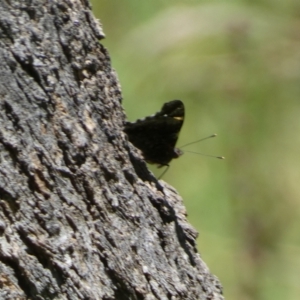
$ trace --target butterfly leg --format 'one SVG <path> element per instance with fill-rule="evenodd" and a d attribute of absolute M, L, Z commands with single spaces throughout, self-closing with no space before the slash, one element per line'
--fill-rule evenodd
<path fill-rule="evenodd" d="M 159 181 L 165 174 L 168 170 L 169 169 L 169 165 L 163 165 L 167 167 L 165 169 L 162 173 L 158 178 Z M 160 167 L 162 167 L 161 165 Z"/>

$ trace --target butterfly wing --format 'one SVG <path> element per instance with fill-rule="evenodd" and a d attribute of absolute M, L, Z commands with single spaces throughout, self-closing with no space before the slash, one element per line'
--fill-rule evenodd
<path fill-rule="evenodd" d="M 131 143 L 136 147 L 142 151 L 144 157 L 147 162 L 161 165 L 167 165 L 172 159 L 177 157 L 182 154 L 180 150 L 175 148 L 179 133 L 184 120 L 184 104 L 179 100 L 174 100 L 164 104 L 161 111 L 152 116 L 146 117 L 145 119 L 139 120 L 133 123 L 127 122 L 125 126 L 125 130 Z"/>

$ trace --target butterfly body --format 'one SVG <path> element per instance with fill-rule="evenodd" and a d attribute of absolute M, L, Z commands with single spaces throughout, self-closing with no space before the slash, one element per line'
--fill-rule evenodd
<path fill-rule="evenodd" d="M 126 122 L 124 131 L 128 136 L 130 142 L 136 147 L 142 151 L 145 160 L 149 163 L 157 164 L 160 166 L 167 166 L 172 159 L 177 158 L 183 153 L 181 150 L 175 147 L 184 119 L 184 106 L 181 100 L 174 100 L 164 104 L 160 111 L 153 115 L 132 123 L 130 122 Z"/>

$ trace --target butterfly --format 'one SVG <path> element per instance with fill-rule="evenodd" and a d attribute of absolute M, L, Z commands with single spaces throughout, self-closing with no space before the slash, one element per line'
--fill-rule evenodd
<path fill-rule="evenodd" d="M 127 135 L 130 142 L 137 148 L 141 150 L 144 158 L 148 163 L 160 165 L 157 167 L 169 166 L 170 161 L 175 158 L 177 158 L 183 154 L 181 150 L 175 147 L 182 126 L 184 121 L 185 110 L 183 102 L 180 100 L 174 100 L 164 104 L 161 110 L 155 114 L 142 119 L 140 119 L 135 122 L 126 122 L 124 130 Z"/>

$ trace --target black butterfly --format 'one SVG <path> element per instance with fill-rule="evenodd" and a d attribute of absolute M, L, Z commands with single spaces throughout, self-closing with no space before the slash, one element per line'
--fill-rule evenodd
<path fill-rule="evenodd" d="M 153 115 L 137 121 L 133 123 L 129 122 L 126 122 L 124 131 L 128 136 L 130 142 L 136 147 L 142 151 L 144 158 L 148 163 L 157 164 L 161 167 L 163 166 L 167 166 L 171 160 L 178 157 L 184 153 L 181 150 L 175 147 L 180 130 L 183 124 L 185 111 L 183 102 L 179 100 L 174 100 L 164 104 L 160 112 Z"/>

